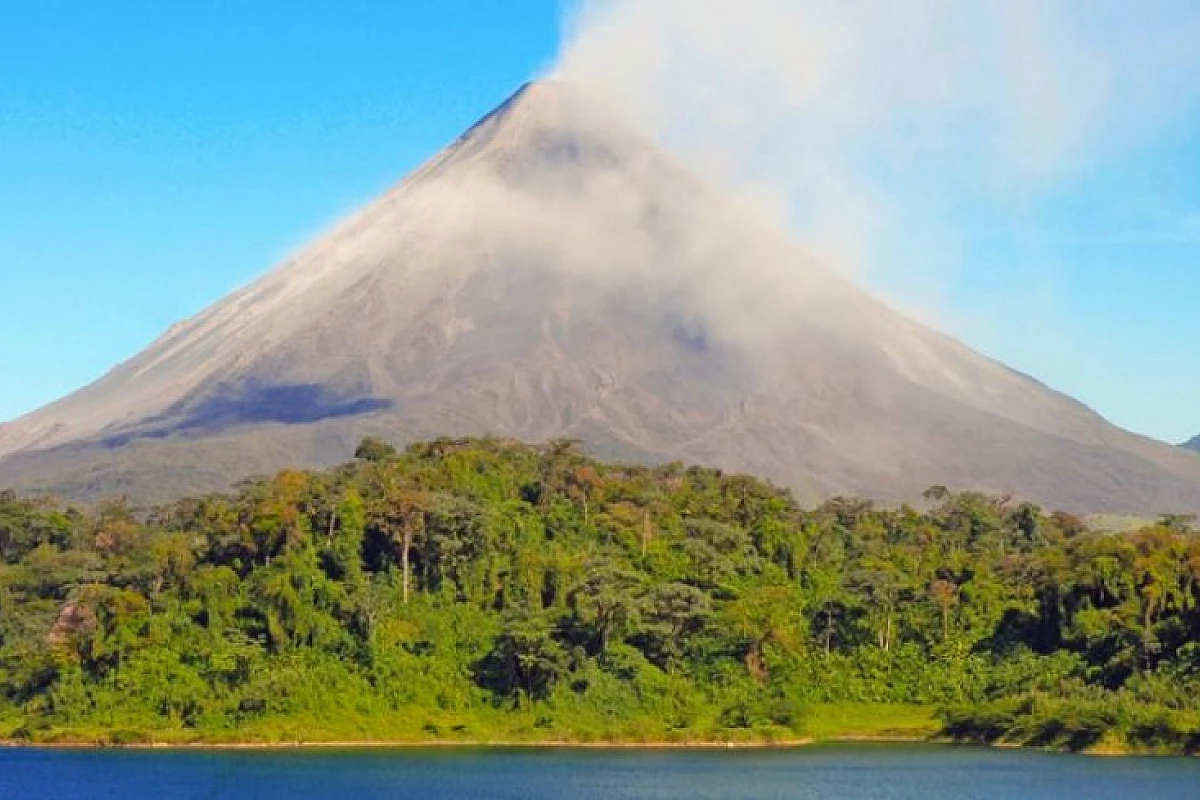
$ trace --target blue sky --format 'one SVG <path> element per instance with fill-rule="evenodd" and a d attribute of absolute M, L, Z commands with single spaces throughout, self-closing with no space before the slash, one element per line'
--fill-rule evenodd
<path fill-rule="evenodd" d="M 15 417 L 86 383 L 143 347 L 169 326 L 255 277 L 336 219 L 382 191 L 552 61 L 559 45 L 561 8 L 558 0 L 350 2 L 88 2 L 0 0 L 0 420 Z M 917 292 L 905 277 L 903 252 L 874 287 L 918 309 L 932 303 L 938 323 L 985 352 L 1072 394 L 1126 427 L 1175 441 L 1200 432 L 1200 313 L 1200 115 L 1178 117 L 1142 145 L 1088 167 L 1021 208 L 998 208 L 983 199 L 945 207 L 961 251 L 950 268 L 919 273 L 938 282 Z"/>

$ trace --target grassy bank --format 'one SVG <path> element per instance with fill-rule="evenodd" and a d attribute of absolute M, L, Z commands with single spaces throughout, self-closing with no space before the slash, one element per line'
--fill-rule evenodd
<path fill-rule="evenodd" d="M 182 727 L 139 727 L 135 724 L 85 724 L 28 729 L 15 718 L 0 719 L 0 742 L 14 746 L 283 748 L 300 747 L 470 747 L 721 748 L 792 747 L 835 742 L 952 742 L 981 746 L 1025 748 L 1096 755 L 1188 755 L 1200 752 L 1200 715 L 1141 708 L 1095 707 L 1053 700 L 1030 701 L 1026 699 L 982 706 L 939 709 L 932 706 L 864 703 L 819 704 L 807 707 L 792 726 L 760 725 L 745 729 L 723 728 L 713 720 L 690 728 L 671 728 L 648 716 L 621 720 L 577 719 L 570 725 L 548 722 L 543 710 L 496 710 L 457 715 L 418 709 L 371 715 L 267 717 L 239 727 L 207 730 Z"/>
<path fill-rule="evenodd" d="M 747 729 L 723 729 L 714 723 L 686 729 L 670 728 L 649 717 L 617 721 L 579 720 L 572 726 L 548 724 L 538 711 L 503 711 L 465 715 L 431 714 L 423 710 L 369 716 L 265 718 L 235 729 L 200 730 L 193 728 L 87 724 L 27 729 L 17 719 L 0 720 L 0 738 L 11 743 L 37 745 L 182 745 L 260 746 L 305 744 L 366 745 L 560 745 L 621 746 L 782 746 L 834 741 L 909 741 L 930 739 L 940 730 L 934 708 L 925 706 L 850 704 L 820 704 L 807 709 L 794 726 L 765 725 Z"/>
<path fill-rule="evenodd" d="M 1028 747 L 1060 751 L 1115 755 L 1130 754 L 1165 755 L 1195 754 L 1200 751 L 1200 712 L 1181 711 L 1105 698 L 1101 700 L 1069 699 L 1039 696 L 1027 696 L 977 706 L 950 708 L 941 713 L 944 734 L 956 741 L 999 746 Z"/>

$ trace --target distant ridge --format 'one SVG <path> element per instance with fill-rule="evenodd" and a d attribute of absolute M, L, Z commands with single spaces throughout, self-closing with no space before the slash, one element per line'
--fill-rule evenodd
<path fill-rule="evenodd" d="M 1200 458 L 1116 428 L 1082 405 L 898 313 L 813 261 L 795 242 L 687 170 L 576 85 L 541 80 L 523 88 L 402 183 L 255 282 L 180 325 L 94 384 L 0 429 L 0 484 L 87 500 L 117 493 L 148 502 L 221 489 L 247 475 L 291 465 L 325 465 L 348 458 L 364 434 L 401 442 L 441 435 L 493 434 L 531 441 L 574 436 L 600 456 L 643 461 L 683 460 L 757 474 L 791 487 L 803 501 L 850 493 L 892 501 L 915 498 L 931 484 L 1012 494 L 1058 508 L 1092 512 L 1179 512 L 1200 510 Z"/>
<path fill-rule="evenodd" d="M 1200 435 L 1197 436 L 1181 445 L 1184 449 L 1194 450 L 1192 451 L 1200 452 Z"/>

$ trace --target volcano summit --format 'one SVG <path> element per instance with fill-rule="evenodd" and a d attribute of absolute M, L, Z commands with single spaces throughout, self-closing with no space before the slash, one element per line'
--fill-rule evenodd
<path fill-rule="evenodd" d="M 638 460 L 687 460 L 770 477 L 808 500 L 846 493 L 891 500 L 913 498 L 931 484 L 1001 492 L 1076 511 L 1191 511 L 1200 508 L 1200 457 L 1118 429 L 1078 403 L 907 318 L 814 261 L 784 234 L 700 179 L 574 86 L 545 80 L 527 86 L 394 189 L 256 282 L 168 332 L 146 350 L 83 390 L 0 428 L 0 484 L 87 499 L 121 492 L 143 502 L 222 489 L 240 477 L 289 465 L 322 465 L 348 458 L 364 434 L 402 441 L 445 435 L 492 434 L 535 441 L 575 436 L 596 454 Z"/>

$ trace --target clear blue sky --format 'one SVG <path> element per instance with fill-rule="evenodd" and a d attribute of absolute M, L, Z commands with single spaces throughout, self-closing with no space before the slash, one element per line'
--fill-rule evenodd
<path fill-rule="evenodd" d="M 561 26 L 559 0 L 460 0 L 376 2 L 91 2 L 0 0 L 0 420 L 15 417 L 86 383 L 145 346 L 167 327 L 253 278 L 336 219 L 390 185 L 554 59 Z M 1136 152 L 1085 175 L 1039 205 L 1036 224 L 1014 226 L 1011 213 L 994 220 L 983 207 L 962 210 L 963 263 L 944 288 L 947 326 L 975 346 L 1077 397 L 1126 427 L 1175 441 L 1200 432 L 1200 313 L 1200 119 L 1189 119 Z"/>

